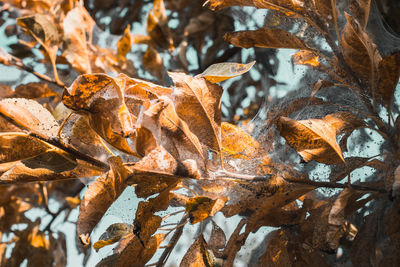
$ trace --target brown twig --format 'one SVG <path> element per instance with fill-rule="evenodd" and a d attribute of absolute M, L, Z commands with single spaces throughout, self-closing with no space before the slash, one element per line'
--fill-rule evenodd
<path fill-rule="evenodd" d="M 155 265 L 155 266 L 160 267 L 164 266 L 164 265 L 168 258 L 178 241 L 183 232 L 184 225 L 188 218 L 188 214 L 185 214 L 182 218 L 178 224 L 178 226 L 170 240 L 170 241 L 167 248 L 165 249 L 159 259 Z"/>
<path fill-rule="evenodd" d="M 47 76 L 48 75 L 41 74 L 37 72 L 31 67 L 24 64 L 21 59 L 18 58 L 12 55 L 7 53 L 5 58 L 0 58 L 0 63 L 5 65 L 8 66 L 14 66 L 20 69 L 21 70 L 28 72 L 34 75 L 45 82 L 53 84 L 62 88 L 65 88 L 65 84 L 60 81 L 57 81 Z"/>

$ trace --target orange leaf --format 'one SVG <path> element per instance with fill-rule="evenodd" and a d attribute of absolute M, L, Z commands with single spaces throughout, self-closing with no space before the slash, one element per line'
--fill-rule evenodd
<path fill-rule="evenodd" d="M 198 197 L 190 198 L 186 203 L 186 210 L 189 214 L 190 222 L 193 224 L 197 224 L 195 223 L 200 222 L 211 216 L 214 216 L 216 212 L 217 212 L 224 207 L 225 203 L 228 200 L 225 198 L 219 198 L 214 200 L 207 197 L 200 197 L 202 196 Z"/>
<path fill-rule="evenodd" d="M 221 124 L 222 142 L 222 148 L 224 152 L 231 156 L 235 158 L 251 158 L 255 156 L 260 148 L 259 143 L 252 138 L 252 137 L 242 130 L 234 125 L 224 122 Z"/>
<path fill-rule="evenodd" d="M 319 56 L 317 55 L 313 52 L 305 50 L 301 50 L 292 56 L 294 64 L 304 65 L 316 67 L 319 66 Z"/>

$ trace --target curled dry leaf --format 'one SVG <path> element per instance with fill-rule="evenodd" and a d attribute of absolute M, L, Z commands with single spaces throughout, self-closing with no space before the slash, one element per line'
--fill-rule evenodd
<path fill-rule="evenodd" d="M 90 51 L 88 48 L 87 43 L 91 41 L 92 32 L 94 27 L 95 23 L 88 13 L 84 7 L 79 5 L 68 12 L 63 22 L 64 36 L 63 51 L 63 55 L 75 70 L 82 74 L 91 73 L 92 69 L 89 55 Z M 86 34 L 90 35 L 89 36 L 89 40 L 87 40 Z"/>
<path fill-rule="evenodd" d="M 224 38 L 228 42 L 235 46 L 246 48 L 254 47 L 275 48 L 282 48 L 301 49 L 306 50 L 310 48 L 306 45 L 303 41 L 293 34 L 281 29 L 261 28 L 261 29 L 249 31 L 242 31 L 227 33 Z"/>
<path fill-rule="evenodd" d="M 124 75 L 120 75 L 117 79 L 104 74 L 87 74 L 79 76 L 69 88 L 64 90 L 63 99 L 64 105 L 88 117 L 90 125 L 102 138 L 115 147 L 120 150 L 133 155 L 138 155 L 130 147 L 125 137 L 134 133 L 134 117 L 130 112 L 125 102 L 124 93 L 126 85 L 126 81 L 128 78 Z"/>
<path fill-rule="evenodd" d="M 247 72 L 252 68 L 255 63 L 255 61 L 253 61 L 247 64 L 233 63 L 230 62 L 214 64 L 208 67 L 204 72 L 199 75 L 207 80 L 212 83 L 215 83 L 223 81 L 243 74 Z"/>
<path fill-rule="evenodd" d="M 207 197 L 195 197 L 189 199 L 186 203 L 186 212 L 188 212 L 191 224 L 195 224 L 215 215 L 215 213 L 223 208 L 228 198 L 224 197 L 215 199 L 211 199 Z"/>
<path fill-rule="evenodd" d="M 177 114 L 187 123 L 189 128 L 199 139 L 199 141 L 207 146 L 211 149 L 220 152 L 221 150 L 221 129 L 220 131 L 221 120 L 220 107 L 221 103 L 222 89 L 220 86 L 212 84 L 201 78 L 194 78 L 182 73 L 169 73 L 176 86 L 174 93 L 171 97 L 175 105 Z"/>
<path fill-rule="evenodd" d="M 54 75 L 57 82 L 60 82 L 58 76 L 56 66 L 56 60 L 58 45 L 60 41 L 60 37 L 57 29 L 55 25 L 47 16 L 40 14 L 36 14 L 34 15 L 17 18 L 17 24 L 26 29 L 30 35 L 32 35 L 43 47 L 46 51 L 48 55 L 53 66 Z"/>
<path fill-rule="evenodd" d="M 124 59 L 131 49 L 132 44 L 133 44 L 132 40 L 132 36 L 130 32 L 130 24 L 128 24 L 124 31 L 123 35 L 118 39 L 117 44 L 117 56 Z"/>
<path fill-rule="evenodd" d="M 280 133 L 286 140 L 288 144 L 298 152 L 306 162 L 313 160 L 327 164 L 336 164 L 341 162 L 345 162 L 340 148 L 336 140 L 336 136 L 341 133 L 352 130 L 363 125 L 363 123 L 360 119 L 354 120 L 355 116 L 348 112 L 342 112 L 340 113 L 332 114 L 328 115 L 321 119 L 313 119 L 297 121 L 286 117 L 280 117 L 277 123 L 277 126 Z"/>
<path fill-rule="evenodd" d="M 297 10 L 297 11 L 301 10 L 304 5 L 303 1 L 293 0 L 272 0 L 268 1 L 256 0 L 207 0 L 204 5 L 207 5 L 210 9 L 214 10 L 218 10 L 224 8 L 232 6 L 252 6 L 261 9 L 273 9 L 278 10 L 283 12 L 289 16 L 294 15 L 293 11 Z"/>
<path fill-rule="evenodd" d="M 18 85 L 15 89 L 14 92 L 15 97 L 21 98 L 34 99 L 49 97 L 55 97 L 59 95 L 53 91 L 48 85 L 44 83 L 33 82 L 31 83 Z"/>
<path fill-rule="evenodd" d="M 159 53 L 154 49 L 152 45 L 148 45 L 148 47 L 144 55 L 142 60 L 143 66 L 150 74 L 156 77 L 160 80 L 162 81 L 165 79 L 163 79 L 165 71 L 164 65 L 161 57 Z"/>
<path fill-rule="evenodd" d="M 225 248 L 226 242 L 226 237 L 224 232 L 212 219 L 212 229 L 210 237 L 208 244 L 208 246 L 213 252 L 216 255 L 220 254 L 220 251 Z"/>
<path fill-rule="evenodd" d="M 376 46 L 366 32 L 362 28 L 358 22 L 351 16 L 346 13 L 347 22 L 342 32 L 341 37 L 341 44 L 344 58 L 347 63 L 351 68 L 359 77 L 365 81 L 368 81 L 371 86 L 375 83 L 376 75 L 376 71 L 377 67 L 382 59 Z"/>
<path fill-rule="evenodd" d="M 76 163 L 59 155 L 53 151 L 51 154 L 46 153 L 39 157 L 18 162 L 8 167 L 6 171 L 0 175 L 0 184 L 15 184 L 40 181 L 51 181 L 73 179 L 91 177 L 96 176 L 101 174 L 101 170 L 96 169 L 94 166 L 89 165 L 84 162 L 77 160 L 77 166 L 73 168 L 76 164 Z M 51 164 L 57 164 L 54 166 Z"/>
<path fill-rule="evenodd" d="M 130 234 L 132 233 L 133 227 L 132 225 L 125 223 L 115 223 L 111 225 L 106 229 L 106 230 L 100 237 L 98 241 L 97 241 L 93 244 L 93 248 L 97 251 L 101 248 L 105 246 L 113 244 L 119 241 L 123 238 L 125 238 Z"/>
<path fill-rule="evenodd" d="M 248 134 L 236 126 L 225 122 L 221 123 L 222 143 L 222 149 L 224 153 L 234 158 L 242 158 L 246 159 L 253 158 L 257 154 L 260 149 L 260 144 L 255 140 Z"/>
<path fill-rule="evenodd" d="M 77 234 L 84 247 L 90 243 L 90 234 L 109 207 L 122 193 L 125 189 L 127 185 L 125 181 L 131 171 L 127 168 L 123 166 L 121 158 L 117 157 L 113 157 L 108 160 L 111 166 L 111 170 L 101 176 L 91 184 L 85 193 L 81 202 L 79 215 L 77 225 Z"/>
<path fill-rule="evenodd" d="M 357 18 L 358 21 L 363 29 L 365 29 L 367 25 L 370 12 L 371 4 L 371 0 L 351 0 L 349 4 L 349 8 L 351 13 L 353 17 Z"/>
<path fill-rule="evenodd" d="M 147 19 L 147 33 L 151 38 L 153 43 L 158 47 L 165 49 L 174 49 L 174 46 L 171 33 L 168 25 L 168 21 L 166 16 L 166 12 L 163 0 L 155 0 L 153 4 L 153 8 L 149 13 Z"/>
<path fill-rule="evenodd" d="M 294 64 L 305 65 L 313 67 L 318 67 L 320 63 L 319 60 L 319 56 L 314 53 L 315 52 L 305 50 L 301 50 L 292 56 Z"/>
<path fill-rule="evenodd" d="M 377 91 L 382 98 L 384 104 L 390 109 L 390 107 L 394 94 L 400 75 L 400 52 L 398 52 L 387 56 L 379 63 L 378 70 L 378 74 L 379 76 L 377 86 Z"/>
<path fill-rule="evenodd" d="M 0 101 L 0 113 L 16 122 L 20 126 L 30 131 L 43 137 L 50 138 L 56 138 L 59 126 L 57 122 L 54 118 L 51 113 L 36 101 L 22 98 L 8 98 Z"/>
<path fill-rule="evenodd" d="M 4 163 L 17 161 L 34 157 L 41 154 L 46 152 L 52 148 L 50 145 L 38 139 L 31 137 L 27 134 L 18 132 L 19 133 L 13 133 L 0 133 L 0 145 L 1 143 L 0 152 L 0 164 Z"/>
<path fill-rule="evenodd" d="M 180 264 L 180 267 L 201 267 L 212 266 L 212 263 L 211 265 L 209 259 L 207 256 L 207 252 L 206 250 L 207 244 L 204 238 L 201 234 L 189 248 L 185 254 Z"/>
<path fill-rule="evenodd" d="M 154 194 L 162 191 L 179 181 L 179 177 L 173 175 L 178 172 L 178 163 L 174 157 L 167 151 L 162 146 L 158 146 L 138 162 L 134 166 L 130 167 L 132 173 L 127 180 L 127 184 L 136 184 L 135 192 L 138 197 L 148 197 Z"/>

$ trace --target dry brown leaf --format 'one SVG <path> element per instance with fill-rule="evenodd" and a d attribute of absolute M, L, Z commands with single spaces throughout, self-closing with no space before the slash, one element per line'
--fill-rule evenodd
<path fill-rule="evenodd" d="M 51 113 L 36 101 L 22 98 L 8 98 L 0 101 L 0 113 L 11 119 L 24 128 L 28 129 L 30 131 L 43 137 L 50 138 L 56 138 L 59 126 L 57 122 L 54 118 Z"/>
<path fill-rule="evenodd" d="M 127 184 L 136 184 L 135 192 L 138 197 L 149 197 L 149 196 L 162 191 L 179 181 L 179 178 L 174 175 L 178 170 L 178 162 L 161 146 L 159 146 L 154 149 L 137 163 L 131 167 L 132 173 L 127 180 Z"/>
<path fill-rule="evenodd" d="M 225 248 L 226 242 L 226 236 L 223 230 L 212 220 L 212 230 L 210 236 L 209 242 L 208 243 L 208 247 L 212 250 L 215 255 L 221 254 L 221 250 Z"/>
<path fill-rule="evenodd" d="M 255 140 L 248 134 L 236 126 L 225 122 L 224 121 L 221 125 L 222 145 L 222 149 L 224 153 L 234 158 L 240 158 L 249 159 L 254 157 L 258 153 L 261 148 L 259 143 Z"/>
<path fill-rule="evenodd" d="M 394 94 L 400 75 L 400 52 L 398 52 L 387 56 L 379 63 L 378 70 L 378 74 L 379 76 L 377 86 L 377 91 L 382 98 L 384 104 L 390 109 L 390 107 Z"/>
<path fill-rule="evenodd" d="M 14 96 L 17 97 L 22 98 L 33 99 L 49 97 L 55 97 L 59 95 L 53 91 L 48 85 L 44 83 L 33 82 L 31 83 L 25 84 L 21 84 L 16 87 L 14 91 Z"/>
<path fill-rule="evenodd" d="M 60 37 L 57 29 L 54 23 L 46 15 L 38 14 L 17 18 L 17 24 L 26 29 L 30 35 L 34 37 L 36 41 L 42 45 L 49 57 L 53 68 L 54 76 L 57 82 L 61 83 L 58 77 L 56 66 L 56 60 L 58 45 L 60 41 Z"/>
<path fill-rule="evenodd" d="M 347 22 L 341 34 L 341 45 L 344 58 L 347 63 L 356 74 L 362 79 L 370 84 L 373 89 L 375 83 L 377 67 L 382 59 L 376 46 L 368 35 L 354 18 L 346 13 Z"/>
<path fill-rule="evenodd" d="M 367 25 L 370 11 L 371 4 L 371 0 L 353 0 L 349 2 L 349 8 L 351 13 L 357 20 L 360 24 L 363 29 L 365 29 Z"/>
<path fill-rule="evenodd" d="M 51 181 L 82 178 L 97 176 L 103 172 L 94 167 L 78 160 L 77 161 L 78 165 L 74 169 L 70 170 L 76 163 L 67 161 L 65 158 L 56 158 L 53 163 L 50 156 L 50 161 L 45 161 L 37 158 L 32 161 L 18 162 L 8 168 L 0 177 L 0 184 L 15 184 L 40 181 Z M 38 160 L 44 167 L 35 168 L 38 164 Z M 53 171 L 54 170 L 68 170 L 57 173 Z M 33 165 L 31 168 L 26 165 Z M 53 166 L 56 162 L 57 164 Z"/>
<path fill-rule="evenodd" d="M 132 44 L 133 44 L 132 40 L 132 36 L 130 32 L 130 24 L 128 24 L 124 31 L 124 33 L 119 39 L 117 42 L 117 53 L 118 57 L 125 58 L 131 49 Z"/>
<path fill-rule="evenodd" d="M 64 90 L 63 99 L 64 105 L 86 116 L 89 120 L 90 125 L 92 129 L 111 145 L 122 151 L 134 155 L 138 155 L 130 147 L 125 137 L 131 135 L 135 132 L 134 125 L 135 117 L 130 113 L 125 101 L 124 94 L 127 78 L 124 74 L 114 78 L 104 74 L 87 74 L 79 76 L 69 88 Z"/>
<path fill-rule="evenodd" d="M 320 63 L 319 60 L 319 56 L 314 53 L 315 52 L 305 50 L 301 50 L 292 56 L 294 64 L 305 65 L 313 67 L 318 67 Z"/>
<path fill-rule="evenodd" d="M 308 47 L 303 41 L 293 34 L 281 29 L 261 28 L 261 29 L 249 31 L 242 31 L 227 33 L 224 38 L 228 42 L 235 46 L 246 48 L 254 47 L 275 48 L 284 48 L 299 49 L 308 50 Z"/>
<path fill-rule="evenodd" d="M 189 248 L 185 254 L 180 264 L 180 267 L 201 267 L 212 266 L 210 263 L 208 258 L 206 254 L 206 250 L 207 244 L 204 238 L 201 234 Z"/>
<path fill-rule="evenodd" d="M 90 73 L 92 72 L 91 64 L 89 56 L 90 52 L 87 46 L 88 41 L 90 41 L 95 23 L 88 13 L 85 8 L 79 5 L 79 6 L 69 11 L 66 16 L 63 22 L 64 36 L 63 55 L 66 59 L 77 72 L 81 74 Z M 89 40 L 87 40 L 86 34 L 90 35 L 89 36 Z"/>
<path fill-rule="evenodd" d="M 252 6 L 261 9 L 273 9 L 278 10 L 284 12 L 287 16 L 294 15 L 293 11 L 299 11 L 303 8 L 304 4 L 302 0 L 270 0 L 266 1 L 260 0 L 207 0 L 204 5 L 207 5 L 210 9 L 214 10 L 218 10 L 224 8 L 232 6 Z"/>
<path fill-rule="evenodd" d="M 0 145 L 1 143 L 0 152 L 0 164 L 4 163 L 17 161 L 34 157 L 41 154 L 46 152 L 52 148 L 50 145 L 38 139 L 31 137 L 27 134 L 23 133 L 13 133 L 0 133 Z"/>
<path fill-rule="evenodd" d="M 132 234 L 133 226 L 129 224 L 125 223 L 113 223 L 113 224 L 109 226 L 106 230 L 100 237 L 98 241 L 97 241 L 93 244 L 93 248 L 97 251 L 101 248 L 108 245 L 113 244 L 119 241 L 123 238 L 127 238 L 127 235 Z"/>
<path fill-rule="evenodd" d="M 177 114 L 188 124 L 190 130 L 198 137 L 200 142 L 204 144 L 214 151 L 221 152 L 221 132 L 220 128 L 221 122 L 221 115 L 220 111 L 221 103 L 222 89 L 220 86 L 212 84 L 201 78 L 193 78 L 182 73 L 169 73 L 176 86 L 174 93 L 171 97 L 175 105 Z"/>
<path fill-rule="evenodd" d="M 165 49 L 174 49 L 174 46 L 171 33 L 168 25 L 168 21 L 166 16 L 166 12 L 163 0 L 155 0 L 153 4 L 153 8 L 149 13 L 147 19 L 147 33 L 151 38 L 153 43 L 158 47 Z"/>
<path fill-rule="evenodd" d="M 143 61 L 143 67 L 152 75 L 162 81 L 164 80 L 164 76 L 165 70 L 163 62 L 161 57 L 159 53 L 154 49 L 152 45 L 148 45 L 147 49 L 144 55 L 143 56 L 142 63 Z"/>
<path fill-rule="evenodd" d="M 286 117 L 281 117 L 277 123 L 278 129 L 281 135 L 286 139 L 287 143 L 299 153 L 305 161 L 315 160 L 322 163 L 329 164 L 336 164 L 341 162 L 345 162 L 340 148 L 336 140 L 337 135 L 345 131 L 350 131 L 360 126 L 360 120 L 352 120 L 355 116 L 347 112 L 341 112 L 343 113 L 330 114 L 321 119 L 313 119 L 297 121 Z"/>
<path fill-rule="evenodd" d="M 113 263 L 112 266 L 124 267 L 125 266 L 144 266 L 153 256 L 165 238 L 165 234 L 157 234 L 153 236 L 146 242 L 144 248 L 136 236 L 132 236 L 131 238 L 126 240 L 127 244 L 125 245 L 123 250 L 118 254 L 118 256 Z"/>
<path fill-rule="evenodd" d="M 314 97 L 317 92 L 321 89 L 328 88 L 334 86 L 334 83 L 328 80 L 318 80 L 317 82 L 313 84 L 313 90 L 311 96 Z"/>
<path fill-rule="evenodd" d="M 189 215 L 190 221 L 193 224 L 195 224 L 215 215 L 215 213 L 222 209 L 227 201 L 227 197 L 223 197 L 215 199 L 211 199 L 207 197 L 203 197 L 199 196 L 201 197 L 196 197 L 188 199 L 186 203 L 186 211 Z"/>
<path fill-rule="evenodd" d="M 227 62 L 214 64 L 208 67 L 204 72 L 199 75 L 207 80 L 212 83 L 215 83 L 223 81 L 243 74 L 247 72 L 252 68 L 256 61 L 252 61 L 251 63 L 245 64 Z"/>
<path fill-rule="evenodd" d="M 113 202 L 120 196 L 125 189 L 127 185 L 125 181 L 131 171 L 125 167 L 123 165 L 121 158 L 117 157 L 113 157 L 108 160 L 112 168 L 109 172 L 105 173 L 90 185 L 88 189 L 85 193 L 80 206 L 80 211 L 77 224 L 77 234 L 84 246 L 89 245 L 90 241 L 90 235 L 93 229 Z"/>

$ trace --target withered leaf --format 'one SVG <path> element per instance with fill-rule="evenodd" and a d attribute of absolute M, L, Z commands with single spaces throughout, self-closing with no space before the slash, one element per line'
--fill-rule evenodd
<path fill-rule="evenodd" d="M 93 244 L 93 248 L 97 251 L 101 248 L 108 245 L 113 244 L 126 237 L 127 235 L 132 233 L 133 227 L 132 225 L 125 223 L 115 223 L 111 225 L 106 229 L 106 230 L 100 237 L 98 241 Z"/>
<path fill-rule="evenodd" d="M 347 22 L 342 32 L 341 37 L 341 44 L 344 58 L 347 63 L 356 74 L 362 79 L 369 82 L 369 84 L 374 84 L 376 77 L 376 69 L 382 59 L 376 46 L 368 35 L 361 27 L 359 23 L 351 16 L 346 13 Z"/>
<path fill-rule="evenodd" d="M 214 254 L 219 255 L 217 254 L 221 252 L 219 251 L 225 248 L 226 241 L 226 237 L 224 232 L 212 219 L 212 229 L 210 237 L 208 244 L 209 248 L 212 250 Z"/>
<path fill-rule="evenodd" d="M 351 13 L 353 17 L 355 17 L 360 24 L 363 29 L 365 29 L 367 25 L 370 11 L 371 4 L 371 0 L 353 0 L 349 2 L 349 8 Z"/>
<path fill-rule="evenodd" d="M 394 96 L 395 89 L 399 80 L 400 74 L 400 52 L 398 52 L 387 56 L 379 63 L 378 70 L 378 76 L 377 91 L 380 95 L 385 105 L 389 108 L 392 100 Z"/>
<path fill-rule="evenodd" d="M 77 72 L 83 74 L 92 72 L 91 64 L 89 56 L 90 52 L 87 46 L 87 42 L 90 40 L 95 23 L 88 13 L 84 7 L 79 5 L 68 12 L 63 22 L 64 35 L 63 54 L 66 59 Z M 87 40 L 86 34 L 87 32 L 89 36 L 89 40 Z"/>
<path fill-rule="evenodd" d="M 90 125 L 101 137 L 113 146 L 120 150 L 133 155 L 138 155 L 130 147 L 125 137 L 134 133 L 134 116 L 130 113 L 125 101 L 124 94 L 127 77 L 124 75 L 114 78 L 104 74 L 87 74 L 79 76 L 69 88 L 64 90 L 63 99 L 64 105 L 88 117 Z"/>
<path fill-rule="evenodd" d="M 228 42 L 235 46 L 246 48 L 254 47 L 275 48 L 284 48 L 299 49 L 308 50 L 308 47 L 303 41 L 293 34 L 281 29 L 265 28 L 260 28 L 262 29 L 247 31 L 242 31 L 227 33 L 224 38 Z"/>
<path fill-rule="evenodd" d="M 121 158 L 117 157 L 113 157 L 108 160 L 111 166 L 111 170 L 101 176 L 91 184 L 85 193 L 80 206 L 80 211 L 77 224 L 77 233 L 84 247 L 90 243 L 90 234 L 109 207 L 122 193 L 127 186 L 125 182 L 126 179 L 130 173 L 130 170 L 123 166 Z"/>
<path fill-rule="evenodd" d="M 162 130 L 170 137 L 173 144 L 171 145 L 165 144 L 167 148 L 174 156 L 178 158 L 185 159 L 185 150 L 188 150 L 193 153 L 197 154 L 203 159 L 203 152 L 198 135 L 195 135 L 188 124 L 178 116 L 177 111 L 172 103 L 168 103 L 166 107 L 161 111 L 159 118 L 159 124 Z M 174 150 L 177 150 L 177 155 L 175 155 Z"/>
<path fill-rule="evenodd" d="M 220 128 L 221 122 L 221 116 L 220 109 L 222 92 L 222 88 L 218 85 L 212 84 L 202 78 L 193 78 L 182 73 L 168 73 L 174 82 L 176 87 L 172 96 L 176 109 L 178 115 L 188 124 L 189 128 L 199 139 L 199 141 L 207 146 L 211 149 L 220 152 L 221 150 L 221 132 Z"/>
<path fill-rule="evenodd" d="M 129 184 L 136 184 L 135 192 L 138 197 L 147 197 L 151 195 L 162 191 L 174 184 L 178 184 L 179 178 L 173 174 L 178 171 L 178 163 L 172 155 L 161 146 L 159 146 L 154 149 L 137 163 L 131 167 L 132 173 L 128 178 L 126 182 Z"/>
<path fill-rule="evenodd" d="M 210 9 L 214 10 L 218 10 L 224 8 L 232 6 L 251 6 L 262 9 L 273 9 L 278 10 L 283 12 L 287 15 L 293 15 L 293 11 L 297 10 L 301 10 L 303 6 L 303 1 L 291 0 L 271 0 L 267 1 L 257 0 L 207 0 L 204 5 L 207 5 Z"/>
<path fill-rule="evenodd" d="M 252 68 L 256 61 L 252 61 L 251 63 L 245 64 L 227 62 L 214 64 L 208 67 L 204 72 L 199 75 L 207 80 L 212 83 L 215 83 L 223 81 L 243 74 L 247 72 Z"/>
<path fill-rule="evenodd" d="M 52 171 L 56 173 L 60 173 L 72 170 L 76 168 L 78 164 L 73 156 L 69 154 L 62 151 L 49 151 L 49 152 L 38 155 L 32 158 L 26 159 L 21 162 L 28 168 L 35 169 L 44 168 Z"/>
<path fill-rule="evenodd" d="M 51 62 L 53 66 L 54 75 L 57 82 L 60 82 L 58 76 L 56 66 L 56 56 L 58 48 L 58 44 L 60 41 L 60 37 L 57 29 L 55 25 L 47 16 L 40 14 L 36 14 L 34 15 L 17 18 L 17 24 L 25 28 L 43 47 L 46 51 L 49 56 Z"/>
<path fill-rule="evenodd" d="M 48 97 L 54 97 L 59 95 L 53 91 L 47 84 L 43 83 L 31 82 L 33 83 L 23 84 L 19 85 L 15 88 L 14 93 L 15 96 L 21 98 L 34 99 Z"/>
<path fill-rule="evenodd" d="M 159 47 L 163 49 L 174 49 L 174 46 L 170 30 L 168 26 L 168 22 L 165 9 L 164 2 L 163 0 L 155 0 L 153 4 L 153 8 L 149 13 L 147 19 L 147 33 L 151 38 L 153 43 Z"/>
<path fill-rule="evenodd" d="M 207 197 L 203 197 L 199 196 L 201 197 L 196 197 L 188 199 L 186 203 L 186 210 L 189 214 L 190 222 L 193 224 L 195 224 L 202 221 L 207 218 L 211 216 L 214 216 L 216 212 L 217 212 L 223 208 L 227 199 L 228 198 L 223 198 L 211 199 Z"/>
<path fill-rule="evenodd" d="M 201 234 L 189 248 L 185 254 L 180 264 L 180 267 L 201 267 L 212 266 L 210 263 L 206 253 L 208 252 L 206 250 L 207 244 L 204 238 Z"/>
<path fill-rule="evenodd" d="M 154 49 L 152 45 L 148 45 L 147 49 L 144 55 L 143 56 L 142 63 L 143 61 L 143 67 L 151 74 L 156 77 L 160 80 L 163 81 L 165 70 L 162 59 L 159 53 Z"/>
<path fill-rule="evenodd" d="M 301 50 L 292 56 L 294 64 L 305 65 L 313 67 L 315 67 L 319 66 L 319 56 L 314 53 L 315 52 L 305 50 Z"/>
<path fill-rule="evenodd" d="M 117 53 L 119 57 L 124 58 L 125 58 L 128 53 L 131 49 L 132 43 L 132 36 L 130 32 L 130 24 L 128 24 L 124 31 L 123 35 L 118 39 L 117 44 Z"/>
<path fill-rule="evenodd" d="M 31 158 L 46 152 L 52 148 L 50 145 L 38 139 L 31 137 L 27 134 L 23 133 L 0 133 L 0 164 L 10 162 Z"/>
<path fill-rule="evenodd" d="M 248 134 L 236 126 L 225 122 L 221 123 L 222 143 L 222 148 L 223 152 L 234 158 L 243 158 L 248 159 L 254 157 L 258 152 L 260 148 L 260 144 L 255 140 Z"/>
<path fill-rule="evenodd" d="M 33 100 L 30 100 L 22 98 L 10 98 L 8 99 L 4 99 L 0 101 L 0 113 L 16 122 L 19 125 L 29 130 L 34 133 L 47 138 L 53 138 L 57 137 L 59 125 L 50 112 L 37 102 Z"/>
<path fill-rule="evenodd" d="M 336 140 L 336 136 L 340 133 L 346 130 L 350 130 L 360 126 L 358 125 L 352 128 L 352 118 L 351 113 L 338 113 L 334 114 L 328 115 L 321 119 L 313 119 L 297 121 L 286 117 L 281 117 L 277 123 L 278 129 L 281 135 L 286 139 L 287 143 L 299 153 L 305 161 L 315 160 L 322 163 L 329 164 L 336 164 L 341 162 L 345 162 L 340 148 Z"/>
<path fill-rule="evenodd" d="M 165 234 L 160 233 L 150 237 L 148 241 L 146 242 L 144 248 L 136 236 L 132 236 L 122 241 L 121 243 L 125 243 L 122 251 L 118 254 L 118 258 L 116 258 L 112 266 L 144 266 L 153 256 L 165 238 Z"/>

